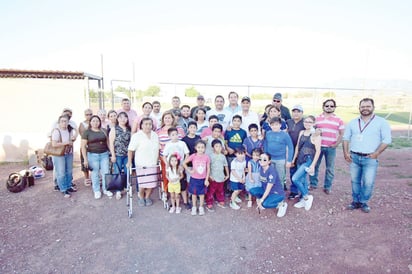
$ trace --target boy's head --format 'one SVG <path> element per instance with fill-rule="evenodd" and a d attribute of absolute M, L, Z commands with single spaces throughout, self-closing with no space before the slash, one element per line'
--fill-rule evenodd
<path fill-rule="evenodd" d="M 239 147 L 235 149 L 235 155 L 238 160 L 243 160 L 245 156 L 245 149 L 243 147 Z"/>
<path fill-rule="evenodd" d="M 253 123 L 249 125 L 248 128 L 249 132 L 252 137 L 256 137 L 258 134 L 258 125 L 254 123 Z"/>
<path fill-rule="evenodd" d="M 211 127 L 219 121 L 217 116 L 216 115 L 212 115 L 208 118 L 209 124 L 210 128 Z"/>
<path fill-rule="evenodd" d="M 211 144 L 211 145 L 213 149 L 216 153 L 221 153 L 222 149 L 222 144 L 220 140 L 216 139 L 214 139 Z"/>
<path fill-rule="evenodd" d="M 256 148 L 252 150 L 252 158 L 258 160 L 261 154 L 262 154 L 262 150 L 260 148 Z"/>
<path fill-rule="evenodd" d="M 273 132 L 274 131 L 279 131 L 281 126 L 281 118 L 277 117 L 275 117 L 270 120 L 270 126 Z"/>
<path fill-rule="evenodd" d="M 218 138 L 220 137 L 223 130 L 223 128 L 221 124 L 220 124 L 217 123 L 212 126 L 212 137 L 214 138 Z"/>
<path fill-rule="evenodd" d="M 174 142 L 178 141 L 178 132 L 177 128 L 173 127 L 172 127 L 168 129 L 168 134 L 172 142 Z"/>
<path fill-rule="evenodd" d="M 194 121 L 190 121 L 188 124 L 188 133 L 193 135 L 196 134 L 197 130 L 197 123 Z"/>
<path fill-rule="evenodd" d="M 232 124 L 233 128 L 237 129 L 238 128 L 239 128 L 242 122 L 242 117 L 239 115 L 234 115 L 232 118 Z"/>

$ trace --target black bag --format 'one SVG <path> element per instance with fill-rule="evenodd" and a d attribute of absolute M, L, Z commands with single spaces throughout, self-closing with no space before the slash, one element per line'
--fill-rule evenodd
<path fill-rule="evenodd" d="M 112 191 L 121 191 L 125 189 L 126 188 L 127 180 L 126 174 L 122 173 L 117 174 L 113 174 L 113 165 L 111 165 L 110 172 L 110 174 L 105 174 L 105 179 L 107 187 L 107 190 Z M 118 168 L 119 171 L 120 169 L 117 164 L 118 163 L 115 163 Z"/>
<path fill-rule="evenodd" d="M 44 169 L 47 170 L 53 170 L 53 166 L 52 157 L 50 156 L 45 155 L 41 160 L 41 164 Z"/>

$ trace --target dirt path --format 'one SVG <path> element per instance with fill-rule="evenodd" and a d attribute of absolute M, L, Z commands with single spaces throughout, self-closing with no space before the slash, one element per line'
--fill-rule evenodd
<path fill-rule="evenodd" d="M 83 185 L 79 168 L 75 168 L 75 180 L 80 190 L 69 199 L 64 199 L 62 195 L 52 190 L 51 172 L 44 178 L 36 181 L 35 186 L 17 194 L 9 193 L 4 185 L 9 172 L 20 170 L 24 166 L 13 164 L 0 166 L 0 175 L 3 181 L 0 187 L 1 220 L 0 225 L 0 273 L 304 273 L 412 273 L 412 149 L 387 150 L 382 156 L 375 192 L 370 204 L 372 211 L 368 215 L 360 211 L 346 211 L 345 206 L 352 200 L 348 168 L 339 150 L 337 158 L 336 177 L 332 193 L 328 196 L 319 189 L 313 192 L 314 200 L 312 209 L 308 212 L 293 207 L 294 202 L 290 201 L 286 217 L 278 218 L 273 210 L 265 210 L 259 215 L 254 208 L 247 209 L 244 202 L 241 211 L 217 208 L 216 212 L 194 217 L 187 211 L 180 215 L 167 213 L 157 199 L 152 207 L 136 208 L 132 219 L 128 219 L 124 198 L 119 201 L 105 197 L 100 200 L 94 200 L 91 189 Z"/>

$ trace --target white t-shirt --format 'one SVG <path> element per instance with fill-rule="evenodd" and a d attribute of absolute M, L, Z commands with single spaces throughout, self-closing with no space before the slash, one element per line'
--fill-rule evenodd
<path fill-rule="evenodd" d="M 250 136 L 249 129 L 248 131 L 248 126 L 253 123 L 255 123 L 258 127 L 258 134 L 260 135 L 261 130 L 260 129 L 260 123 L 258 114 L 250 110 L 249 110 L 248 114 L 245 116 L 242 111 L 239 112 L 234 115 L 240 115 L 242 118 L 242 123 L 240 127 L 243 129 L 247 132 L 247 136 Z"/>
<path fill-rule="evenodd" d="M 158 165 L 159 147 L 159 141 L 158 137 L 156 133 L 152 131 L 151 133 L 150 140 L 148 137 L 143 131 L 139 131 L 132 135 L 129 145 L 128 150 L 135 151 L 135 165 L 138 167 L 144 167 L 142 166 L 150 167 Z"/>
<path fill-rule="evenodd" d="M 170 155 L 177 152 L 180 157 L 180 164 L 182 165 L 186 154 L 189 154 L 189 150 L 185 142 L 184 142 L 180 140 L 177 142 L 169 142 L 165 145 L 164 149 L 163 154 L 167 159 L 169 155 Z"/>
<path fill-rule="evenodd" d="M 230 169 L 231 167 L 230 177 L 230 181 L 235 182 L 241 182 L 233 175 L 232 170 L 236 171 L 237 175 L 242 178 L 244 178 L 244 175 L 246 166 L 246 162 L 245 160 L 241 162 L 239 162 L 236 158 L 231 162 Z"/>
<path fill-rule="evenodd" d="M 218 117 L 219 122 L 222 126 L 224 131 L 226 130 L 229 125 L 232 118 L 232 113 L 224 109 L 220 110 L 212 109 L 206 112 L 206 120 L 208 121 L 210 116 L 215 115 Z"/>

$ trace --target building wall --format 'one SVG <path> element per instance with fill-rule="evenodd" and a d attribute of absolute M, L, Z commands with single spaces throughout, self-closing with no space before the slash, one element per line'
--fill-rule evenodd
<path fill-rule="evenodd" d="M 52 125 L 58 118 L 62 112 L 63 108 L 68 107 L 73 110 L 73 115 L 72 119 L 78 124 L 84 119 L 83 112 L 88 105 L 85 96 L 87 88 L 87 80 L 48 79 L 0 78 L 0 140 L 3 144 L 0 148 L 0 162 L 7 161 L 7 162 L 28 160 L 33 155 L 35 150 L 42 149 L 47 141 L 47 135 L 50 130 Z M 75 144 L 75 150 L 79 150 L 80 141 L 78 139 Z"/>

